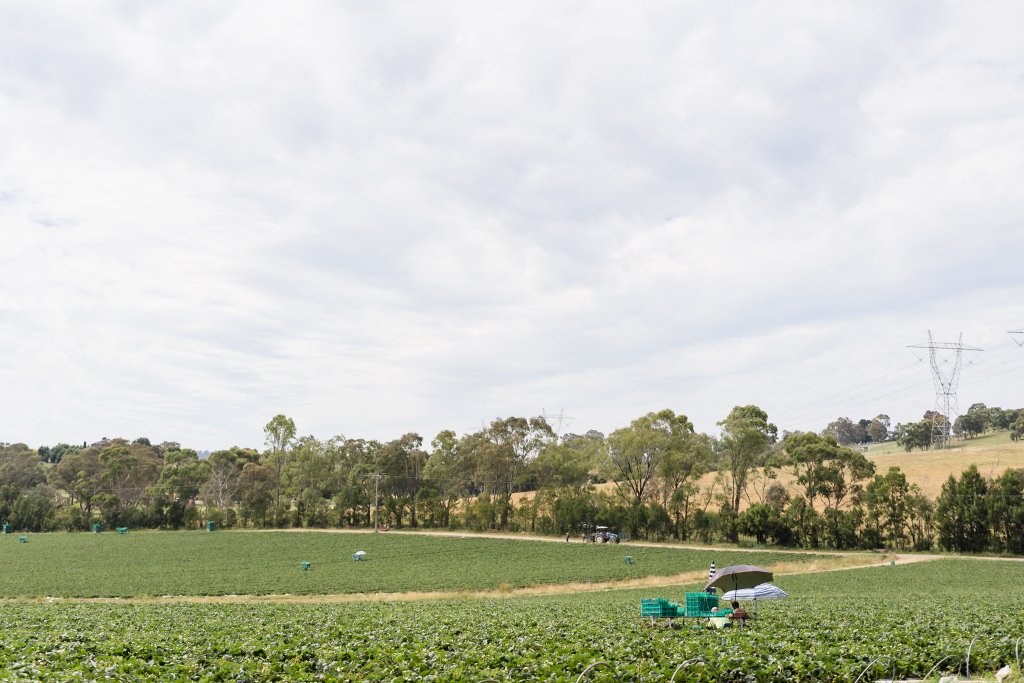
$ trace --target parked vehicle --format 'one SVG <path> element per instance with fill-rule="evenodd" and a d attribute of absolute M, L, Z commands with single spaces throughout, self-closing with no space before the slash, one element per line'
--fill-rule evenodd
<path fill-rule="evenodd" d="M 619 533 L 612 531 L 608 526 L 599 526 L 583 525 L 587 528 L 593 528 L 591 532 L 586 534 L 584 538 L 585 542 L 598 543 L 619 543 L 621 539 Z"/>

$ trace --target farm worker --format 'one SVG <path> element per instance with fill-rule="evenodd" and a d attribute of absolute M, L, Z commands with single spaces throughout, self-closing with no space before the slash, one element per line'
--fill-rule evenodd
<path fill-rule="evenodd" d="M 734 624 L 737 620 L 740 622 L 740 626 L 745 626 L 745 621 L 749 618 L 749 614 L 740 606 L 738 602 L 734 600 L 731 604 L 734 612 L 730 615 L 730 619 Z"/>

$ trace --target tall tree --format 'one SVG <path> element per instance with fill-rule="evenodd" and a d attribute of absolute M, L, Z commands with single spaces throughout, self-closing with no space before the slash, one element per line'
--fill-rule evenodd
<path fill-rule="evenodd" d="M 864 499 L 870 520 L 877 525 L 882 537 L 895 547 L 903 547 L 907 541 L 914 497 L 920 495 L 920 489 L 915 484 L 910 484 L 899 467 L 893 466 L 883 475 L 876 475 L 866 488 Z"/>
<path fill-rule="evenodd" d="M 871 420 L 866 429 L 867 435 L 871 442 L 876 443 L 881 443 L 888 440 L 891 421 L 890 417 L 885 414 L 880 414 Z"/>
<path fill-rule="evenodd" d="M 241 513 L 244 520 L 256 526 L 262 526 L 266 523 L 268 510 L 272 503 L 275 483 L 273 469 L 259 463 L 249 462 L 243 466 L 239 475 L 238 492 Z"/>
<path fill-rule="evenodd" d="M 416 498 L 422 482 L 423 469 L 427 456 L 422 447 L 423 439 L 418 434 L 410 433 L 384 444 L 377 455 L 377 467 L 379 472 L 385 474 L 386 478 L 382 483 L 381 490 L 387 501 L 392 514 L 401 527 L 405 508 L 410 511 L 410 524 L 415 528 L 418 524 L 416 506 Z"/>
<path fill-rule="evenodd" d="M 268 455 L 268 463 L 273 473 L 274 481 L 274 499 L 273 522 L 275 527 L 279 526 L 283 485 L 283 471 L 288 459 L 288 452 L 296 435 L 296 429 L 294 420 L 279 413 L 264 426 L 265 442 L 269 450 Z"/>
<path fill-rule="evenodd" d="M 512 417 L 493 421 L 477 438 L 471 440 L 478 476 L 486 491 L 490 492 L 499 514 L 499 528 L 506 529 L 510 515 L 512 494 L 521 486 L 530 463 L 546 445 L 555 441 L 555 434 L 543 417 L 531 418 Z"/>
<path fill-rule="evenodd" d="M 246 463 L 259 461 L 259 455 L 256 451 L 235 446 L 230 449 L 216 451 L 210 454 L 207 460 L 209 464 L 209 472 L 201 492 L 205 504 L 221 509 L 225 509 L 237 502 L 240 473 Z"/>
<path fill-rule="evenodd" d="M 724 460 L 724 466 L 729 504 L 733 512 L 737 515 L 746 490 L 750 470 L 760 465 L 770 446 L 777 440 L 777 427 L 768 421 L 767 413 L 755 405 L 735 406 L 728 416 L 717 424 L 723 429 L 721 441 Z"/>
<path fill-rule="evenodd" d="M 116 512 L 126 507 L 131 507 L 148 500 L 149 489 L 158 481 L 163 464 L 154 447 L 140 444 L 131 444 L 121 439 L 115 439 L 108 445 L 99 449 L 99 459 L 103 466 L 100 481 L 103 486 L 106 500 L 103 506 L 106 513 Z"/>
<path fill-rule="evenodd" d="M 1024 553 L 1024 469 L 1008 469 L 990 483 L 988 494 L 988 515 L 993 537 L 993 545 L 995 550 L 1017 554 Z"/>
<path fill-rule="evenodd" d="M 837 509 L 852 495 L 860 492 L 860 482 L 874 475 L 874 465 L 861 453 L 839 446 L 832 435 L 821 436 L 811 433 L 798 433 L 788 437 L 784 443 L 785 461 L 793 470 L 797 484 L 803 488 L 803 494 L 809 505 L 813 506 L 817 497 L 821 496 L 826 502 L 826 507 Z"/>
<path fill-rule="evenodd" d="M 678 453 L 684 449 L 686 440 L 693 432 L 693 426 L 685 415 L 676 415 L 672 410 L 667 409 L 650 413 L 632 421 L 630 426 L 614 431 L 608 438 L 608 454 L 606 470 L 618 493 L 632 508 L 639 508 L 649 495 L 649 489 L 660 468 L 671 467 L 666 462 L 672 453 Z M 683 477 L 683 471 L 670 474 L 674 477 Z M 675 463 L 681 471 L 685 469 L 684 463 Z"/>
<path fill-rule="evenodd" d="M 931 442 L 932 422 L 928 419 L 924 419 L 920 421 L 906 424 L 897 424 L 893 432 L 893 436 L 899 445 L 905 449 L 908 453 L 915 449 L 920 449 L 924 450 L 928 448 Z"/>
<path fill-rule="evenodd" d="M 173 528 L 180 528 L 186 521 L 186 514 L 198 497 L 201 487 L 208 477 L 210 466 L 207 461 L 199 459 L 196 452 L 191 449 L 170 451 L 164 455 L 164 462 L 154 492 L 158 502 L 162 503 L 165 524 Z"/>
<path fill-rule="evenodd" d="M 100 460 L 98 447 L 70 452 L 62 457 L 61 461 L 51 470 L 49 478 L 51 485 L 62 490 L 69 495 L 72 504 L 77 504 L 84 513 L 87 519 L 91 514 L 93 501 L 102 488 L 101 477 L 103 470 L 103 464 Z"/>
<path fill-rule="evenodd" d="M 938 520 L 939 542 L 943 548 L 964 552 L 980 552 L 987 548 L 989 541 L 989 518 L 987 501 L 988 485 L 977 469 L 976 465 L 972 464 L 964 471 L 959 479 L 952 474 L 943 485 L 936 506 L 936 515 Z"/>
<path fill-rule="evenodd" d="M 833 436 L 839 445 L 847 445 L 857 443 L 864 440 L 865 428 L 858 423 L 855 423 L 847 417 L 840 417 L 830 423 L 823 432 L 823 434 Z"/>
<path fill-rule="evenodd" d="M 451 522 L 451 512 L 460 497 L 468 494 L 471 483 L 468 473 L 469 469 L 461 444 L 454 431 L 442 430 L 431 442 L 431 451 L 424 468 L 424 482 L 436 492 L 440 516 L 439 522 L 441 526 L 449 526 Z"/>
<path fill-rule="evenodd" d="M 670 446 L 658 466 L 656 474 L 661 489 L 663 506 L 673 519 L 673 537 L 683 540 L 688 537 L 688 524 L 699 488 L 697 482 L 710 469 L 714 456 L 711 440 L 707 435 L 694 433 L 693 428 L 683 416 L 683 420 L 677 422 L 681 428 L 674 430 L 669 438 Z"/>
<path fill-rule="evenodd" d="M 38 454 L 26 445 L 21 443 L 12 445 L 0 444 L 0 515 L 6 519 L 12 515 L 13 508 L 20 497 L 38 486 L 45 484 L 46 476 L 42 462 Z"/>

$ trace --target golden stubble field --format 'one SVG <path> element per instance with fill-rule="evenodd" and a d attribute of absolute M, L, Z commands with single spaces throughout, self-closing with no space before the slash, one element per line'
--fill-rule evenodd
<path fill-rule="evenodd" d="M 894 444 L 883 444 L 869 449 L 866 455 L 875 465 L 877 474 L 884 474 L 891 466 L 899 467 L 910 482 L 917 485 L 928 498 L 935 499 L 940 494 L 942 485 L 952 473 L 958 476 L 973 463 L 984 477 L 989 478 L 997 476 L 1007 469 L 1024 469 L 1024 441 L 1012 442 L 1005 431 L 965 441 L 955 440 L 949 450 L 937 451 L 916 451 L 907 453 Z M 716 473 L 710 473 L 699 480 L 703 498 L 708 492 L 721 493 L 721 483 L 716 481 Z M 792 495 L 799 495 L 792 473 L 784 469 L 778 473 L 776 480 L 789 488 Z M 763 476 L 759 470 L 751 474 L 752 486 L 748 494 L 755 503 L 760 499 L 755 489 L 763 488 Z M 533 492 L 514 494 L 513 500 L 517 503 L 532 498 Z M 614 486 L 611 482 L 594 486 L 599 491 L 614 492 Z"/>

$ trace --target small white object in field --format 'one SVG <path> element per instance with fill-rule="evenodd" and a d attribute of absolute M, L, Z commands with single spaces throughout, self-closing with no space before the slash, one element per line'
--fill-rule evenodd
<path fill-rule="evenodd" d="M 959 683 L 960 679 L 956 674 L 948 676 L 944 676 L 939 679 L 939 683 Z"/>
<path fill-rule="evenodd" d="M 995 676 L 996 680 L 1001 683 L 1006 679 L 1011 676 L 1012 672 L 1010 665 L 1006 665 L 996 672 Z"/>

